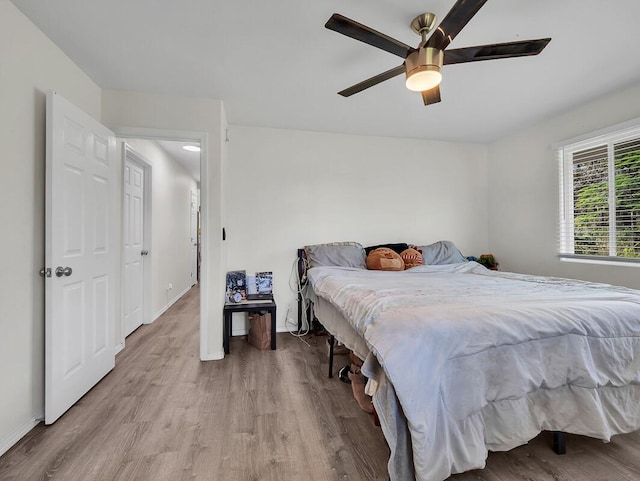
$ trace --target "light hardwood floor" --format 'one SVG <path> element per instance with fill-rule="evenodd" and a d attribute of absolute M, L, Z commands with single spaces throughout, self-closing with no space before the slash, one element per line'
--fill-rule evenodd
<path fill-rule="evenodd" d="M 200 362 L 198 358 L 198 289 L 192 289 L 156 322 L 140 328 L 127 339 L 127 348 L 117 356 L 116 368 L 52 426 L 39 425 L 0 459 L 0 481 L 54 480 L 59 481 L 181 481 L 191 480 L 250 481 L 349 480 L 354 481 L 387 480 L 386 463 L 389 453 L 380 430 L 373 425 L 372 418 L 358 409 L 347 384 L 326 377 L 326 336 L 309 337 L 310 348 L 288 334 L 279 334 L 277 351 L 258 351 L 240 337 L 232 338 L 231 353 L 222 361 Z M 485 469 L 454 476 L 449 481 L 587 481 L 640 480 L 640 433 L 618 436 L 610 443 L 569 435 L 567 456 L 556 456 L 550 449 L 550 436 L 545 432 L 527 445 L 505 453 L 491 453 Z M 346 364 L 346 358 L 338 355 L 336 366 Z"/>

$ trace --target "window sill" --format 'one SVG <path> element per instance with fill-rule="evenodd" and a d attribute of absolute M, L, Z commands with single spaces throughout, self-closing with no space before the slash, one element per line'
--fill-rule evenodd
<path fill-rule="evenodd" d="M 589 256 L 584 256 L 561 254 L 559 256 L 561 262 L 567 262 L 591 264 L 595 264 L 611 266 L 640 267 L 640 259 L 620 258 L 607 257 Z"/>

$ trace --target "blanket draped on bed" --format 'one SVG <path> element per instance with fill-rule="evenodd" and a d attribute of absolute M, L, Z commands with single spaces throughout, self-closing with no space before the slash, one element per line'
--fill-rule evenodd
<path fill-rule="evenodd" d="M 308 273 L 314 292 L 332 303 L 364 339 L 392 385 L 384 387 L 374 397 L 392 453 L 389 464 L 391 480 L 406 481 L 407 473 L 400 466 L 411 464 L 417 481 L 440 481 L 455 473 L 484 467 L 488 451 L 508 450 L 527 442 L 543 430 L 557 430 L 609 440 L 612 435 L 640 429 L 640 291 L 594 283 L 490 271 L 474 262 L 442 266 L 420 266 L 400 273 L 336 267 L 314 267 Z M 403 429 L 411 436 L 408 442 L 403 437 Z M 394 390 L 398 407 L 393 407 Z"/>

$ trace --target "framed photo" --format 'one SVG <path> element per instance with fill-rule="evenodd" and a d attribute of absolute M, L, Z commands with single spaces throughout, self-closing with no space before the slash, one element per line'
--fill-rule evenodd
<path fill-rule="evenodd" d="M 241 302 L 247 299 L 246 284 L 246 271 L 242 270 L 236 271 L 228 271 L 226 277 L 226 301 L 236 303 Z"/>
<path fill-rule="evenodd" d="M 273 276 L 272 272 L 256 272 L 256 279 L 257 291 L 258 295 L 273 296 Z"/>
<path fill-rule="evenodd" d="M 255 277 L 251 276 L 250 278 L 253 285 L 248 289 L 247 300 L 273 300 L 273 276 L 272 272 L 256 272 Z"/>

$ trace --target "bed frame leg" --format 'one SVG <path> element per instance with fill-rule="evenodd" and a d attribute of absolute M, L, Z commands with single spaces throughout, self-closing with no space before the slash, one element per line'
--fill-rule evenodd
<path fill-rule="evenodd" d="M 332 335 L 330 335 L 329 342 L 329 366 L 328 377 L 331 378 L 333 377 L 333 365 L 334 353 L 335 337 Z"/>
<path fill-rule="evenodd" d="M 552 448 L 555 453 L 559 455 L 563 455 L 566 454 L 566 439 L 567 437 L 566 432 L 558 431 L 553 431 L 553 441 Z"/>

